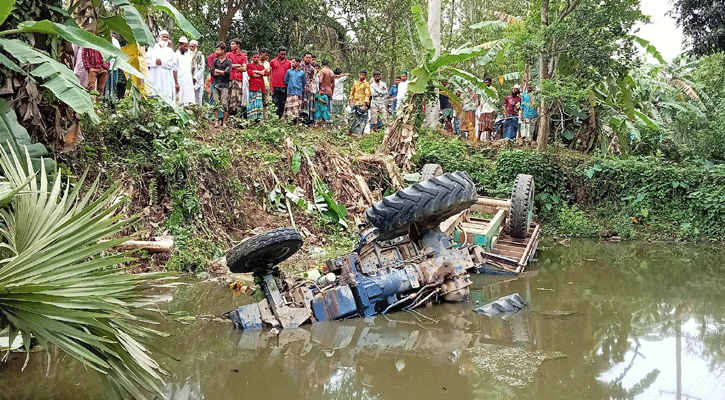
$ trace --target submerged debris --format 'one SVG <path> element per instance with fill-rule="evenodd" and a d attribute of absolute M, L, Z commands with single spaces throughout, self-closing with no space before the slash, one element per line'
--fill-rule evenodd
<path fill-rule="evenodd" d="M 558 351 L 546 352 L 540 350 L 534 351 L 528 351 L 520 347 L 486 346 L 488 347 L 475 348 L 470 351 L 478 355 L 471 359 L 476 366 L 485 373 L 491 374 L 493 378 L 514 387 L 523 387 L 532 382 L 535 375 L 542 363 L 547 360 L 557 359 L 567 357 L 564 353 Z"/>
<path fill-rule="evenodd" d="M 487 304 L 474 310 L 477 313 L 491 316 L 494 315 L 499 315 L 512 313 L 516 313 L 526 307 L 526 304 L 518 293 L 516 293 L 502 297 L 497 300 Z"/>

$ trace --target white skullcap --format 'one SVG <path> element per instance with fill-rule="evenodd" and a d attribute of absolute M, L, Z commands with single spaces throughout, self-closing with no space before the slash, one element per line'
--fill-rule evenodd
<path fill-rule="evenodd" d="M 159 32 L 159 36 L 166 34 L 167 35 L 169 34 L 168 31 L 164 30 L 162 30 Z"/>
<path fill-rule="evenodd" d="M 515 89 L 520 89 L 520 85 L 518 84 L 516 84 L 512 87 Z"/>
<path fill-rule="evenodd" d="M 178 43 L 188 43 L 188 39 L 184 36 L 183 36 L 179 38 Z"/>
<path fill-rule="evenodd" d="M 196 40 L 192 40 L 188 43 L 191 45 L 197 45 L 198 47 L 198 42 Z"/>

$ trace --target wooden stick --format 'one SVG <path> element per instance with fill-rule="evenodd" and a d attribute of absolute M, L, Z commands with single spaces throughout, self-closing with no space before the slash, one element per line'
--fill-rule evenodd
<path fill-rule="evenodd" d="M 152 241 L 137 241 L 133 240 L 125 242 L 114 247 L 114 248 L 125 250 L 138 249 L 142 249 L 154 252 L 170 252 L 173 246 L 173 240 L 167 239 L 168 240 Z"/>

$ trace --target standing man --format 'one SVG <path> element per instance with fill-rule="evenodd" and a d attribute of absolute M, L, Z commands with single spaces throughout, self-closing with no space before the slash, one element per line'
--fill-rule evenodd
<path fill-rule="evenodd" d="M 442 117 L 441 116 L 441 121 L 444 126 L 444 131 L 449 134 L 453 134 L 454 132 L 452 123 L 453 117 L 453 109 L 450 100 L 449 96 L 442 91 L 439 91 L 439 106 Z M 444 80 L 441 82 L 444 87 L 448 88 L 449 84 L 447 80 Z"/>
<path fill-rule="evenodd" d="M 158 95 L 163 96 L 171 101 L 175 100 L 177 87 L 176 78 L 176 64 L 173 50 L 169 41 L 169 37 L 168 32 L 161 30 L 159 42 L 151 49 L 146 53 L 146 60 L 149 70 L 149 80 Z"/>
<path fill-rule="evenodd" d="M 177 95 L 177 103 L 181 105 L 192 104 L 196 101 L 194 90 L 194 85 L 192 71 L 192 59 L 193 55 L 188 50 L 188 40 L 185 36 L 179 37 L 179 48 L 175 54 L 177 66 L 177 79 L 179 87 Z"/>
<path fill-rule="evenodd" d="M 407 80 L 407 72 L 403 71 L 400 76 L 400 81 L 398 84 L 398 91 L 396 97 L 397 102 L 396 107 L 401 107 L 405 104 L 403 104 L 407 97 L 407 90 L 409 82 Z"/>
<path fill-rule="evenodd" d="M 376 70 L 373 74 L 374 81 L 370 85 L 371 101 L 370 105 L 371 119 L 371 123 L 373 131 L 377 131 L 378 127 L 378 114 L 380 114 L 383 128 L 388 124 L 388 115 L 385 101 L 388 93 L 388 89 L 385 82 L 381 81 L 381 72 Z"/>
<path fill-rule="evenodd" d="M 478 140 L 489 141 L 494 139 L 492 135 L 495 116 L 495 109 L 485 96 L 481 100 L 478 111 L 479 112 L 478 121 Z M 491 86 L 492 79 L 489 77 L 485 77 L 483 82 L 497 94 L 496 89 Z"/>
<path fill-rule="evenodd" d="M 348 73 L 342 74 L 340 68 L 336 68 L 334 71 L 334 82 L 332 100 L 332 107 L 333 123 L 344 114 L 345 103 L 344 88 L 344 81 L 348 78 L 349 74 Z"/>
<path fill-rule="evenodd" d="M 83 48 L 82 53 L 82 58 L 83 66 L 87 74 L 88 82 L 87 91 L 92 94 L 96 95 L 97 100 L 102 100 L 107 78 L 108 80 L 109 63 L 105 62 L 100 52 L 94 49 L 87 48 Z"/>
<path fill-rule="evenodd" d="M 296 57 L 291 61 L 291 68 L 286 71 L 284 79 L 284 84 L 286 85 L 287 89 L 286 101 L 284 109 L 284 118 L 294 124 L 296 124 L 300 119 L 300 113 L 302 106 L 302 97 L 305 85 L 306 85 L 306 75 L 304 71 L 300 69 L 300 59 Z"/>
<path fill-rule="evenodd" d="M 271 75 L 270 83 L 273 90 L 273 101 L 277 109 L 275 113 L 282 119 L 285 109 L 287 94 L 287 86 L 285 83 L 286 72 L 291 68 L 291 63 L 286 58 L 287 49 L 284 47 L 280 47 L 276 58 L 270 61 Z"/>
<path fill-rule="evenodd" d="M 226 56 L 226 46 L 223 42 L 219 42 L 216 47 L 217 57 L 213 62 L 212 74 L 213 78 L 213 99 L 216 104 L 221 104 L 223 111 L 222 127 L 227 127 L 229 96 L 229 84 L 232 67 L 232 63 Z M 219 126 L 218 119 L 214 125 Z"/>
<path fill-rule="evenodd" d="M 264 117 L 267 118 L 267 109 L 270 102 L 270 98 L 269 97 L 271 94 L 270 78 L 271 70 L 270 62 L 268 60 L 269 54 L 269 50 L 266 48 L 261 48 L 260 51 L 260 62 L 264 67 L 265 71 L 265 75 L 263 78 L 264 82 L 263 99 L 263 107 Z"/>
<path fill-rule="evenodd" d="M 512 89 L 511 95 L 506 97 L 504 103 L 504 108 L 506 119 L 504 123 L 504 138 L 511 139 L 516 139 L 518 130 L 518 114 L 521 104 L 521 98 L 519 97 L 520 89 L 520 85 L 516 84 Z"/>
<path fill-rule="evenodd" d="M 304 52 L 303 59 L 300 68 L 305 74 L 306 82 L 302 95 L 302 114 L 306 113 L 307 117 L 306 123 L 309 124 L 314 121 L 314 100 L 313 98 L 315 91 L 314 87 L 315 83 L 315 72 L 312 60 L 312 54 L 309 52 Z"/>
<path fill-rule="evenodd" d="M 203 102 L 204 78 L 204 73 L 205 69 L 204 64 L 204 56 L 198 49 L 198 43 L 195 39 L 189 42 L 189 51 L 191 55 L 192 61 L 191 65 L 192 69 L 192 79 L 194 91 L 194 101 L 197 105 L 201 106 Z"/>
<path fill-rule="evenodd" d="M 241 43 L 241 39 L 235 38 L 231 40 L 230 45 L 231 51 L 225 54 L 232 64 L 232 68 L 230 76 L 229 91 L 229 111 L 234 114 L 240 114 L 244 113 L 243 105 L 247 102 L 243 100 L 244 92 L 244 77 L 246 69 L 247 61 L 246 55 L 242 51 L 240 47 Z"/>
<path fill-rule="evenodd" d="M 527 142 L 531 142 L 533 139 L 538 116 L 536 100 L 536 95 L 534 92 L 532 84 L 529 82 L 526 86 L 526 90 L 521 97 L 521 118 L 522 116 L 521 135 L 522 139 Z"/>
<path fill-rule="evenodd" d="M 368 112 L 367 108 L 370 97 L 370 85 L 366 80 L 367 74 L 367 70 L 361 70 L 359 74 L 359 79 L 354 83 L 349 96 L 349 103 L 352 108 L 351 113 L 351 123 L 348 132 L 350 134 L 357 135 L 361 135 L 364 133 L 365 127 L 368 117 Z"/>
<path fill-rule="evenodd" d="M 392 115 L 395 116 L 395 112 L 397 104 L 397 102 L 398 86 L 401 81 L 400 75 L 395 78 L 395 84 L 389 89 L 388 94 L 389 99 L 392 99 Z"/>
<path fill-rule="evenodd" d="M 249 77 L 249 99 L 247 111 L 248 118 L 254 120 L 258 120 L 263 118 L 263 103 L 264 81 L 264 77 L 268 73 L 260 61 L 260 57 L 258 52 L 252 52 L 252 62 L 247 65 L 247 73 Z"/>
<path fill-rule="evenodd" d="M 327 110 L 327 118 L 323 121 L 329 121 L 331 112 L 331 103 L 335 88 L 335 74 L 329 67 L 329 62 L 327 59 L 323 59 L 321 63 L 322 66 L 318 74 L 319 82 L 319 97 L 320 101 L 323 101 Z M 323 112 L 322 114 L 323 118 L 326 115 Z"/>

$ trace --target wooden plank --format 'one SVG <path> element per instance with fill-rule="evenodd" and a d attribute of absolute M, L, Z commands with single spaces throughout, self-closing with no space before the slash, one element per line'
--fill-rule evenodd
<path fill-rule="evenodd" d="M 519 260 L 512 259 L 505 256 L 489 252 L 484 252 L 484 255 L 509 263 L 513 265 L 517 265 L 518 261 Z"/>
<path fill-rule="evenodd" d="M 522 245 L 514 245 L 497 242 L 496 248 L 500 248 L 521 253 L 525 252 L 526 246 Z"/>
<path fill-rule="evenodd" d="M 528 262 L 528 256 L 531 251 L 533 244 L 538 240 L 539 225 L 536 225 L 533 232 L 531 236 L 528 244 L 518 264 L 523 268 Z"/>
<path fill-rule="evenodd" d="M 505 219 L 505 213 L 503 210 L 499 210 L 491 221 L 488 228 L 485 233 L 486 239 L 486 243 L 493 243 L 493 236 L 498 236 L 501 230 L 502 225 Z"/>

